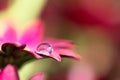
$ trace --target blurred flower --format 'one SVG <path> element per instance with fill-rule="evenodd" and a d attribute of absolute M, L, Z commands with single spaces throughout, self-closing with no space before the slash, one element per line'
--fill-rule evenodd
<path fill-rule="evenodd" d="M 93 66 L 90 65 L 90 64 L 83 62 L 82 63 L 78 62 L 80 63 L 75 63 L 71 68 L 68 75 L 68 80 L 96 80 L 96 77 L 95 72 Z"/>
<path fill-rule="evenodd" d="M 120 13 L 119 8 L 120 2 L 116 0 L 82 0 L 78 1 L 80 0 L 77 0 L 73 1 L 70 2 L 70 0 L 67 5 L 64 6 L 64 8 L 63 12 L 65 16 L 74 22 L 80 24 L 86 24 L 89 25 L 87 24 L 91 25 L 89 24 L 97 25 L 108 26 L 112 26 L 116 25 L 120 23 L 120 15 L 119 15 Z"/>
<path fill-rule="evenodd" d="M 66 19 L 75 23 L 82 25 L 100 25 L 102 27 L 109 27 L 113 26 L 111 27 L 118 25 L 120 22 L 120 9 L 119 11 L 120 5 L 119 7 L 120 3 L 120 2 L 116 0 L 73 0 L 75 1 L 69 0 L 66 1 L 62 0 L 51 0 L 53 1 L 48 1 L 47 5 L 46 5 L 44 10 L 43 11 L 43 16 L 42 14 L 43 19 L 51 21 L 51 17 L 55 22 L 55 20 L 60 19 L 62 18 L 66 20 Z M 86 27 L 90 27 L 92 26 L 88 26 Z M 81 25 L 80 27 L 82 27 Z"/>
<path fill-rule="evenodd" d="M 0 0 L 0 11 L 1 11 L 7 8 L 9 4 L 9 0 Z"/>
<path fill-rule="evenodd" d="M 1 70 L 0 75 L 0 80 L 20 80 L 19 77 L 16 67 L 12 65 L 8 64 L 5 68 Z M 38 73 L 34 75 L 28 80 L 44 80 L 44 74 L 42 73 Z"/>

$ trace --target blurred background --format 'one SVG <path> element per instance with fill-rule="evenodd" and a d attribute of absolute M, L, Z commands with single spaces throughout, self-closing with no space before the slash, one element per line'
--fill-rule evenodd
<path fill-rule="evenodd" d="M 75 49 L 76 53 L 77 53 L 83 58 L 79 61 L 76 61 L 72 59 L 64 58 L 63 59 L 60 63 L 50 58 L 34 61 L 29 62 L 23 65 L 19 72 L 20 74 L 21 80 L 27 80 L 29 76 L 31 76 L 33 73 L 41 71 L 41 72 L 45 72 L 46 76 L 46 80 L 120 80 L 120 1 L 118 0 L 0 0 L 0 20 L 1 22 L 5 20 L 5 19 L 9 17 L 10 18 L 12 17 L 19 26 L 15 26 L 14 28 L 19 32 L 20 32 L 26 28 L 21 26 L 25 25 L 24 24 L 32 20 L 37 19 L 41 20 L 44 24 L 44 38 L 55 37 L 53 38 L 67 39 L 71 40 L 76 44 Z"/>

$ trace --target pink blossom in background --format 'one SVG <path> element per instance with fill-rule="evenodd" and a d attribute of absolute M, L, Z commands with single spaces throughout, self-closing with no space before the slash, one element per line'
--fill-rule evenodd
<path fill-rule="evenodd" d="M 0 75 L 0 80 L 20 80 L 19 75 L 15 66 L 10 64 L 8 64 L 5 68 L 1 70 Z M 42 73 L 38 73 L 34 75 L 28 80 L 44 80 L 44 74 Z"/>
<path fill-rule="evenodd" d="M 0 0 L 0 11 L 2 11 L 7 8 L 9 4 L 9 0 Z"/>
<path fill-rule="evenodd" d="M 61 18 L 66 20 L 66 19 L 75 23 L 82 25 L 100 25 L 102 27 L 111 27 L 111 26 L 113 27 L 119 24 L 120 22 L 120 9 L 119 11 L 120 7 L 120 2 L 117 0 L 73 0 L 75 1 L 71 0 L 66 0 L 68 1 L 60 0 L 51 0 L 53 1 L 48 1 L 47 5 L 46 5 L 44 10 L 43 11 L 43 16 L 42 14 L 43 19 L 51 21 L 51 19 L 54 20 L 54 19 L 56 20 L 61 19 Z"/>
<path fill-rule="evenodd" d="M 94 24 L 105 26 L 103 27 L 108 26 L 113 26 L 111 27 L 115 26 L 120 23 L 120 9 L 119 11 L 120 5 L 119 7 L 120 3 L 120 2 L 116 0 L 77 0 L 73 1 L 70 1 L 73 3 L 70 3 L 64 6 L 64 8 L 63 12 L 66 17 L 76 23 L 81 24 L 85 24 L 83 25 L 89 24 L 91 24 L 96 25 Z"/>
<path fill-rule="evenodd" d="M 78 62 L 80 63 L 75 63 L 70 69 L 68 75 L 68 80 L 97 80 L 94 78 L 96 78 L 93 66 L 89 65 L 91 64 L 86 63 L 82 63 Z"/>

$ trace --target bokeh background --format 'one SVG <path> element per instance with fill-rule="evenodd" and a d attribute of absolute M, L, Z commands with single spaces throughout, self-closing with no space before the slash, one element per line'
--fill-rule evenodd
<path fill-rule="evenodd" d="M 46 38 L 50 37 L 66 39 L 72 40 L 76 44 L 75 49 L 76 53 L 77 53 L 82 57 L 80 61 L 72 60 L 74 59 L 63 58 L 62 62 L 58 62 L 50 58 L 32 61 L 29 62 L 24 64 L 23 66 L 19 71 L 19 75 L 20 73 L 21 80 L 27 80 L 33 73 L 41 71 L 41 72 L 45 72 L 46 76 L 46 80 L 120 80 L 120 1 L 118 0 L 0 0 L 0 20 L 1 22 L 5 20 L 7 18 L 13 18 L 18 25 L 14 27 L 20 34 L 26 27 L 22 26 L 24 25 L 28 22 L 35 19 L 38 19 L 44 23 L 44 37 Z"/>

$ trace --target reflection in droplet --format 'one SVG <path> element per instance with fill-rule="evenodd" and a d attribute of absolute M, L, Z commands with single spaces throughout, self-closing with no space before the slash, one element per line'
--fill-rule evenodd
<path fill-rule="evenodd" d="M 51 54 L 53 51 L 53 47 L 48 43 L 42 43 L 38 45 L 36 51 L 37 54 L 43 54 L 44 55 L 46 53 Z"/>

